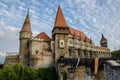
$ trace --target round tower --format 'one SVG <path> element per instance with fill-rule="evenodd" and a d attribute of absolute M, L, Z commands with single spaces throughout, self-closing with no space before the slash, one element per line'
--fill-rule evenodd
<path fill-rule="evenodd" d="M 102 39 L 101 37 L 100 43 L 101 47 L 107 47 L 107 40 L 102 33 Z"/>
<path fill-rule="evenodd" d="M 52 36 L 54 40 L 54 43 L 55 47 L 54 45 L 55 50 L 54 48 L 55 62 L 55 66 L 57 70 L 58 66 L 58 61 L 61 56 L 65 56 L 64 57 L 68 55 L 66 54 L 64 54 L 68 52 L 67 48 L 67 44 L 64 43 L 68 43 L 67 40 L 68 42 L 67 37 L 68 33 L 69 35 L 69 28 L 65 20 L 64 16 L 62 12 L 62 10 L 60 6 L 58 6 L 58 8 L 55 21 L 53 30 L 52 31 Z"/>
<path fill-rule="evenodd" d="M 29 9 L 26 17 L 22 28 L 20 32 L 20 39 L 19 37 L 20 41 L 20 51 L 19 49 L 20 52 L 19 57 L 19 61 L 20 63 L 28 65 L 29 61 L 29 42 L 32 35 L 30 24 L 29 13 Z"/>

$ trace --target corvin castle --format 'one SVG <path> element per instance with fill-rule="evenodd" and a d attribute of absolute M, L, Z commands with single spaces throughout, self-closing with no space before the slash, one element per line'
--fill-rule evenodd
<path fill-rule="evenodd" d="M 107 40 L 102 33 L 102 39 L 101 37 L 100 44 L 102 46 L 96 46 L 92 40 L 93 39 L 88 38 L 83 32 L 78 30 L 71 27 L 67 24 L 63 14 L 62 11 L 61 7 L 59 5 L 57 12 L 55 21 L 54 26 L 52 31 L 52 35 L 50 38 L 45 32 L 41 32 L 41 33 L 34 37 L 32 35 L 31 27 L 30 23 L 29 10 L 28 12 L 21 30 L 20 32 L 19 41 L 20 39 L 19 55 L 10 55 L 6 56 L 5 65 L 10 65 L 16 62 L 21 62 L 19 63 L 25 64 L 31 67 L 36 68 L 42 68 L 55 67 L 59 72 L 59 64 L 58 60 L 62 57 L 67 58 L 96 58 L 96 57 L 100 58 L 107 57 L 111 57 L 110 49 L 107 46 Z"/>

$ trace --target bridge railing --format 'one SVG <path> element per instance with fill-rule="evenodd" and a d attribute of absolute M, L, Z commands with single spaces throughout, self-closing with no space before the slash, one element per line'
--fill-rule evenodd
<path fill-rule="evenodd" d="M 82 65 L 88 67 L 94 67 L 95 58 L 80 58 L 80 60 L 78 64 L 78 66 Z M 67 65 L 71 65 L 75 67 L 78 61 L 78 58 L 67 58 L 61 57 L 58 61 L 59 63 L 63 63 Z M 103 65 L 104 62 L 108 60 L 119 60 L 119 58 L 98 58 L 99 60 L 99 66 Z"/>

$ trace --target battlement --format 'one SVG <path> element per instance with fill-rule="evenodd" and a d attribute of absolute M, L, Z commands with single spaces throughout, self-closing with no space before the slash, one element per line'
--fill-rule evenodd
<path fill-rule="evenodd" d="M 36 41 L 40 42 L 44 41 L 44 39 L 36 38 L 32 37 L 31 40 L 32 41 Z"/>
<path fill-rule="evenodd" d="M 8 56 L 18 56 L 19 54 L 19 52 L 7 52 L 6 55 L 6 56 L 10 57 Z"/>

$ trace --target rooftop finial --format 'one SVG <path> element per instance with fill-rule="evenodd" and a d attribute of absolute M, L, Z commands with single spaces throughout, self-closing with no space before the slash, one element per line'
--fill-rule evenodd
<path fill-rule="evenodd" d="M 29 16 L 29 9 L 28 7 L 27 16 Z"/>

